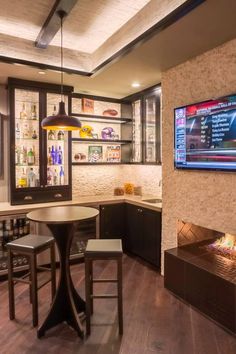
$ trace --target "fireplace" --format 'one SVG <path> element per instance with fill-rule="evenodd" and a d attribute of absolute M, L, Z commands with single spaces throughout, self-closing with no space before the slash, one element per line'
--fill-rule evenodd
<path fill-rule="evenodd" d="M 170 250 L 165 251 L 165 287 L 184 300 L 232 332 L 236 333 L 236 249 L 236 239 L 235 235 L 220 232 L 182 221 L 178 221 L 177 227 L 178 247 Z"/>

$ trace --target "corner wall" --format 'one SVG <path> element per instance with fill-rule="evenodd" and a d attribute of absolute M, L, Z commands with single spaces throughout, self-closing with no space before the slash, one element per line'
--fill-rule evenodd
<path fill-rule="evenodd" d="M 189 171 L 174 170 L 173 152 L 174 146 L 174 108 L 188 104 L 226 95 L 236 93 L 236 39 L 235 39 L 165 72 L 162 77 L 162 132 L 163 136 L 162 141 L 163 167 L 162 165 L 163 181 L 163 215 L 162 238 L 162 251 L 177 246 L 177 220 L 179 219 L 222 232 L 227 231 L 236 235 L 236 173 Z"/>

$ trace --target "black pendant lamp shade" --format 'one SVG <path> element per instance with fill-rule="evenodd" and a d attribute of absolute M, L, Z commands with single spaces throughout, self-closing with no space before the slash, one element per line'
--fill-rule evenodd
<path fill-rule="evenodd" d="M 62 98 L 63 96 L 63 19 L 66 15 L 67 14 L 63 11 L 58 11 L 58 16 L 60 17 L 61 21 L 61 100 L 59 103 L 59 110 L 57 114 L 55 115 L 49 116 L 43 119 L 41 123 L 41 127 L 44 129 L 49 130 L 61 130 L 68 131 L 77 130 L 81 127 L 81 123 L 79 119 L 75 117 L 68 116 L 65 111 L 65 104 Z"/>
<path fill-rule="evenodd" d="M 78 118 L 68 116 L 65 111 L 65 104 L 62 100 L 60 103 L 59 101 L 59 110 L 57 114 L 55 115 L 49 116 L 43 119 L 41 125 L 42 129 L 53 130 L 61 130 L 68 131 L 77 130 L 81 127 L 81 123 Z"/>

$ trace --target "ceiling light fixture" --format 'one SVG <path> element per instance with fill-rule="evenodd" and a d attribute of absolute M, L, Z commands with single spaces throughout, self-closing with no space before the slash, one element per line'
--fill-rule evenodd
<path fill-rule="evenodd" d="M 131 86 L 135 88 L 138 87 L 140 87 L 140 83 L 136 82 L 133 82 Z"/>
<path fill-rule="evenodd" d="M 67 13 L 61 10 L 57 12 L 59 17 L 60 17 L 61 21 L 61 100 L 59 103 L 59 110 L 57 114 L 55 115 L 49 116 L 43 119 L 41 123 L 41 127 L 44 129 L 49 130 L 63 130 L 68 131 L 77 130 L 81 127 L 81 123 L 78 118 L 74 117 L 68 116 L 65 111 L 65 103 L 63 100 L 63 19 Z"/>
<path fill-rule="evenodd" d="M 44 72 L 46 71 L 38 71 L 38 74 L 43 75 L 47 74 Z"/>

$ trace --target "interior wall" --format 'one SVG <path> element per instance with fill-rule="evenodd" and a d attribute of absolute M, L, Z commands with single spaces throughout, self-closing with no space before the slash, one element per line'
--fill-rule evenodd
<path fill-rule="evenodd" d="M 92 195 L 112 195 L 115 187 L 122 187 L 125 182 L 130 182 L 137 186 L 142 186 L 143 195 L 161 196 L 161 188 L 162 170 L 161 166 L 141 165 L 123 165 L 115 166 L 109 165 L 105 166 L 103 165 L 97 166 L 73 166 L 72 173 L 72 179 L 73 183 L 72 188 L 73 194 L 73 198 L 77 198 L 81 196 Z"/>
<path fill-rule="evenodd" d="M 3 152 L 1 156 L 1 159 L 3 159 L 3 174 L 0 178 L 0 202 L 8 201 L 9 193 L 8 179 L 9 179 L 9 158 L 8 137 L 8 118 L 9 120 L 8 113 L 8 104 L 7 97 L 8 97 L 6 88 L 2 85 L 0 85 L 0 112 L 3 116 L 3 136 L 4 137 L 0 137 L 1 140 L 3 138 Z"/>
<path fill-rule="evenodd" d="M 162 147 L 163 161 L 163 210 L 162 251 L 177 246 L 177 221 L 178 219 L 215 230 L 229 233 L 236 234 L 236 192 L 235 188 L 236 182 L 236 173 L 231 173 L 199 171 L 192 171 L 174 170 L 173 152 L 174 144 L 174 108 L 188 104 L 226 95 L 236 93 L 236 39 L 235 39 L 165 72 L 162 77 L 162 121 L 163 143 Z"/>

